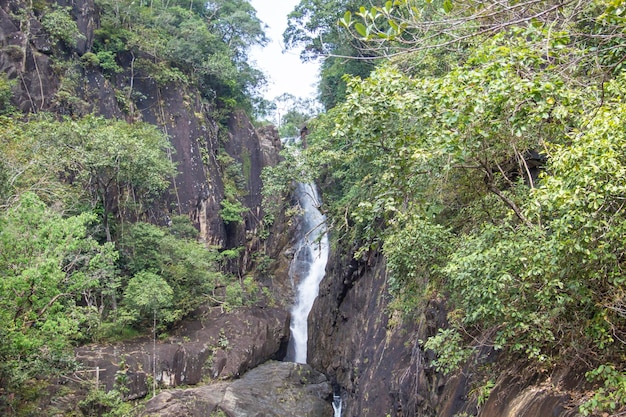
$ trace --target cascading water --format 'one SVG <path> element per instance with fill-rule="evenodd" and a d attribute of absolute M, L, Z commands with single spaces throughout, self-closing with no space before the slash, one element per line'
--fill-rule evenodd
<path fill-rule="evenodd" d="M 300 363 L 307 363 L 308 321 L 308 316 L 319 293 L 319 285 L 325 274 L 325 270 L 329 252 L 329 246 L 325 218 L 317 208 L 322 204 L 316 186 L 311 183 L 298 183 L 295 192 L 295 196 L 302 210 L 302 218 L 298 241 L 289 273 L 292 285 L 296 286 L 296 297 L 294 305 L 291 310 L 291 322 L 290 326 L 291 336 L 285 360 Z M 333 403 L 334 417 L 341 417 L 342 409 L 342 399 L 338 390 L 333 396 Z M 290 142 L 297 143 L 299 137 Z"/>
<path fill-rule="evenodd" d="M 341 417 L 343 403 L 340 394 L 336 393 L 333 396 L 333 402 L 332 404 L 334 412 L 334 417 Z"/>
<path fill-rule="evenodd" d="M 308 316 L 319 291 L 319 285 L 325 274 L 325 270 L 328 257 L 329 247 L 325 218 L 318 209 L 321 203 L 315 184 L 298 183 L 295 194 L 298 201 L 303 211 L 299 241 L 290 268 L 290 276 L 293 284 L 297 286 L 295 303 L 291 310 L 291 336 L 286 360 L 301 363 L 307 363 Z"/>

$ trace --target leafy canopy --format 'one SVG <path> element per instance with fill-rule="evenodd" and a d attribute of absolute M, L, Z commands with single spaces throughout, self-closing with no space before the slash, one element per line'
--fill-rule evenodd
<path fill-rule="evenodd" d="M 116 261 L 116 252 L 111 244 L 98 244 L 88 232 L 89 226 L 95 219 L 93 215 L 86 213 L 65 218 L 47 207 L 35 194 L 27 192 L 7 211 L 0 216 L 0 333 L 3 339 L 0 349 L 0 380 L 4 387 L 16 388 L 29 379 L 46 375 L 68 365 L 71 344 L 90 336 L 82 333 L 86 328 L 85 324 L 94 313 L 89 307 L 77 303 L 83 293 L 98 284 L 98 278 L 107 264 Z"/>
<path fill-rule="evenodd" d="M 512 355 L 522 353 L 542 369 L 571 356 L 584 357 L 590 364 L 611 363 L 590 374 L 592 378 L 605 378 L 605 386 L 583 411 L 614 410 L 623 393 L 624 368 L 620 359 L 626 334 L 624 299 L 623 184 L 624 124 L 623 94 L 625 81 L 610 53 L 581 32 L 596 31 L 617 42 L 620 35 L 612 35 L 618 20 L 604 26 L 596 5 L 574 11 L 579 18 L 572 29 L 558 24 L 506 25 L 473 45 L 465 42 L 461 62 L 433 63 L 441 49 L 419 51 L 378 67 L 367 79 L 346 77 L 348 92 L 345 100 L 311 125 L 310 147 L 301 156 L 309 174 L 321 183 L 335 243 L 365 260 L 375 251 L 382 250 L 388 263 L 390 289 L 395 298 L 394 307 L 410 312 L 434 294 L 448 298 L 450 324 L 423 344 L 440 354 L 435 364 L 441 371 L 450 372 L 467 360 L 477 347 L 477 335 L 488 336 L 480 341 Z M 472 19 L 455 31 L 473 33 Z M 444 7 L 439 2 L 427 7 Z"/>

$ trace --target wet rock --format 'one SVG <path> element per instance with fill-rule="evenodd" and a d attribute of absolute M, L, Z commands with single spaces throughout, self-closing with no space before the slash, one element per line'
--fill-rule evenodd
<path fill-rule="evenodd" d="M 229 417 L 327 417 L 333 414 L 332 407 L 328 401 L 332 394 L 331 386 L 325 376 L 315 371 L 309 365 L 270 361 L 249 371 L 240 379 L 230 382 L 217 383 L 196 388 L 163 392 L 147 402 L 142 416 L 167 416 L 208 417 L 219 409 Z"/>

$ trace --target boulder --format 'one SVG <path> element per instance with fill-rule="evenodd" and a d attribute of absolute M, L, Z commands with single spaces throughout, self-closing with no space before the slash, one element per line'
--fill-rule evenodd
<path fill-rule="evenodd" d="M 147 417 L 168 416 L 191 417 L 207 417 L 215 415 L 220 411 L 228 417 L 325 417 L 332 416 L 333 410 L 329 400 L 332 396 L 332 388 L 324 375 L 315 371 L 308 365 L 285 362 L 270 361 L 249 371 L 240 379 L 230 382 L 222 382 L 184 390 L 172 390 L 161 393 L 146 403 L 145 409 L 141 415 Z"/>

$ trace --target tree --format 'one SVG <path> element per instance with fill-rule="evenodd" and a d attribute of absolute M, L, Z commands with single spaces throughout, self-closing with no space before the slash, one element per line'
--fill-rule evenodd
<path fill-rule="evenodd" d="M 302 47 L 301 60 L 309 60 L 323 58 L 319 95 L 320 100 L 327 110 L 333 107 L 345 98 L 345 84 L 342 78 L 344 74 L 355 75 L 366 77 L 374 67 L 372 63 L 379 54 L 362 53 L 361 41 L 342 31 L 338 23 L 339 19 L 343 14 L 343 10 L 354 7 L 358 7 L 359 3 L 352 0 L 336 0 L 332 1 L 312 0 L 302 0 L 288 16 L 288 26 L 283 35 L 286 47 L 291 48 Z"/>
<path fill-rule="evenodd" d="M 111 244 L 99 245 L 87 232 L 89 224 L 95 220 L 94 215 L 86 213 L 65 218 L 49 208 L 33 193 L 25 192 L 0 218 L 0 333 L 4 341 L 0 346 L 0 384 L 19 396 L 23 386 L 32 379 L 47 377 L 71 366 L 71 343 L 90 338 L 88 326 L 81 327 L 97 314 L 92 307 L 78 302 L 85 292 L 98 285 L 102 266 L 114 261 L 115 253 Z M 6 401 L 6 392 L 0 391 L 1 401 Z"/>
<path fill-rule="evenodd" d="M 223 278 L 219 271 L 219 255 L 216 250 L 208 249 L 193 237 L 177 236 L 179 228 L 170 228 L 166 229 L 150 224 L 142 222 L 138 222 L 126 228 L 118 243 L 121 252 L 120 267 L 125 274 L 132 276 L 147 271 L 159 275 L 167 283 L 173 294 L 176 303 L 162 308 L 163 315 L 162 320 L 167 323 L 172 323 L 180 320 L 214 295 L 215 288 L 222 284 Z M 187 229 L 191 226 L 187 218 Z"/>
<path fill-rule="evenodd" d="M 366 81 L 358 78 L 347 81 L 350 89 L 346 102 L 329 114 L 328 128 L 322 126 L 321 140 L 308 155 L 310 161 L 324 167 L 332 167 L 326 179 L 336 178 L 340 188 L 327 201 L 342 201 L 337 208 L 340 225 L 345 225 L 346 204 L 350 208 L 347 212 L 356 225 L 369 231 L 363 238 L 374 239 L 397 212 L 416 208 L 410 203 L 420 196 L 426 201 L 425 211 L 437 206 L 450 209 L 482 201 L 486 194 L 492 194 L 522 222 L 528 223 L 515 191 L 520 177 L 532 181 L 524 154 L 528 149 L 543 149 L 546 138 L 556 139 L 559 133 L 577 126 L 585 91 L 570 89 L 560 76 L 541 69 L 550 67 L 550 58 L 543 55 L 546 50 L 569 54 L 557 34 L 548 42 L 540 30 L 531 27 L 498 36 L 475 49 L 468 60 L 441 77 L 409 78 L 391 66 L 376 70 Z M 312 171 L 321 173 L 326 171 L 316 166 Z"/>
<path fill-rule="evenodd" d="M 171 288 L 163 278 L 157 274 L 149 271 L 140 271 L 133 276 L 129 281 L 125 291 L 124 298 L 126 307 L 130 310 L 131 314 L 149 314 L 153 320 L 153 332 L 156 332 L 156 317 L 158 312 L 164 308 L 169 306 L 173 300 L 173 292 Z"/>
<path fill-rule="evenodd" d="M 564 75 L 568 69 L 585 67 L 589 74 L 594 72 L 599 81 L 606 74 L 622 68 L 624 44 L 623 22 L 624 12 L 622 0 L 613 1 L 605 0 L 594 1 L 572 0 L 564 2 L 551 0 L 527 0 L 511 3 L 492 0 L 480 2 L 462 2 L 453 0 L 419 1 L 397 0 L 377 5 L 348 8 L 339 22 L 360 43 L 361 53 L 381 55 L 391 58 L 406 55 L 411 55 L 427 49 L 437 49 L 455 53 L 470 48 L 488 38 L 511 29 L 532 26 L 553 33 L 566 32 L 570 43 L 588 51 L 585 57 L 573 56 L 561 62 Z"/>
<path fill-rule="evenodd" d="M 235 50 L 235 57 L 238 62 L 245 61 L 247 57 L 247 51 L 252 47 L 256 45 L 262 46 L 266 44 L 268 40 L 264 32 L 264 24 L 257 18 L 255 10 L 247 0 L 212 0 L 207 3 L 206 7 L 210 14 L 208 18 L 211 26 L 218 31 L 224 43 L 231 49 Z"/>
<path fill-rule="evenodd" d="M 125 302 L 127 307 L 131 310 L 131 314 L 135 312 L 140 313 L 151 313 L 153 318 L 152 333 L 153 331 L 153 359 L 152 363 L 153 371 L 153 398 L 156 394 L 156 363 L 157 365 L 156 349 L 157 312 L 171 304 L 173 300 L 173 292 L 165 280 L 158 275 L 148 271 L 141 271 L 133 276 L 129 282 L 125 292 Z"/>
<path fill-rule="evenodd" d="M 172 147 L 166 138 L 156 127 L 141 123 L 131 124 L 121 121 L 107 120 L 99 117 L 89 116 L 76 121 L 66 120 L 60 122 L 45 120 L 26 125 L 28 132 L 36 138 L 36 146 L 46 145 L 55 151 L 54 157 L 61 159 L 50 163 L 63 165 L 63 173 L 69 178 L 71 183 L 76 183 L 89 193 L 92 209 L 101 208 L 101 217 L 107 241 L 112 241 L 111 226 L 111 215 L 121 220 L 128 219 L 138 219 L 149 209 L 150 205 L 169 185 L 169 180 L 175 173 L 175 167 L 165 152 Z"/>
<path fill-rule="evenodd" d="M 394 54 L 410 52 L 424 48 L 430 48 L 462 43 L 471 38 L 486 35 L 493 35 L 513 27 L 520 27 L 530 23 L 540 27 L 546 24 L 557 24 L 564 25 L 574 20 L 583 12 L 588 2 L 575 0 L 564 3 L 550 0 L 527 0 L 511 4 L 496 1 L 476 2 L 461 2 L 453 0 L 433 1 L 417 1 L 399 0 L 369 7 L 362 6 L 351 9 L 347 9 L 340 22 L 343 27 L 350 29 L 355 36 L 374 45 L 375 50 Z M 558 25 L 555 30 L 562 29 Z"/>

